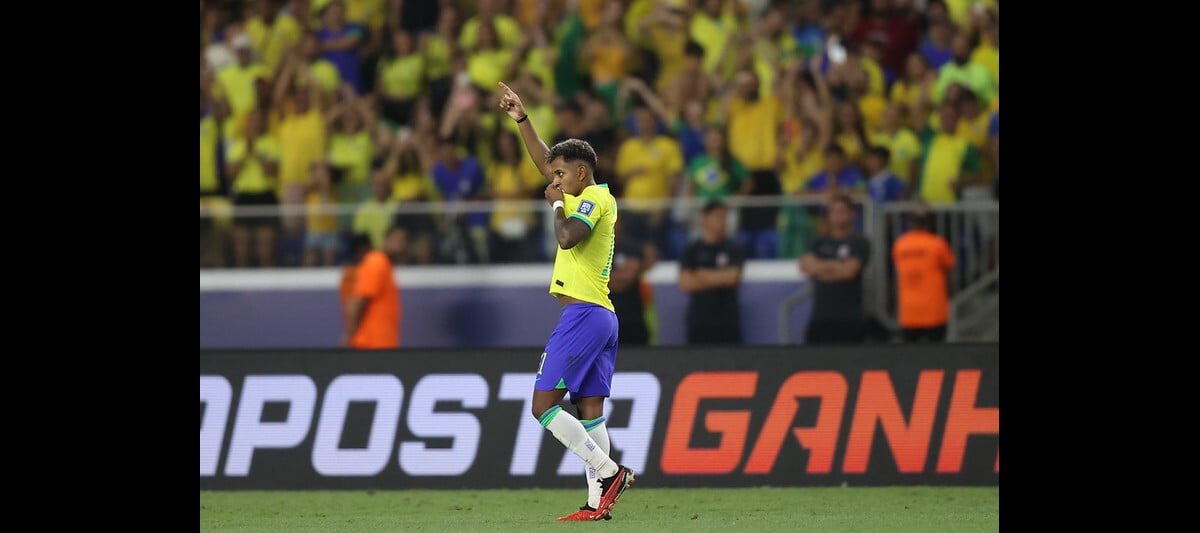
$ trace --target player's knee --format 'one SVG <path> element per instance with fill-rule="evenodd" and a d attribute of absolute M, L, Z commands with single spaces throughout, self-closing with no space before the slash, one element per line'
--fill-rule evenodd
<path fill-rule="evenodd" d="M 540 405 L 536 403 L 531 407 L 531 413 L 534 418 L 540 422 L 543 416 L 545 416 L 555 405 Z"/>

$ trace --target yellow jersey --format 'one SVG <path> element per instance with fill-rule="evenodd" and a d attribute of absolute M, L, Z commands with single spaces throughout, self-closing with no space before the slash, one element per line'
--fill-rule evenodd
<path fill-rule="evenodd" d="M 327 139 L 324 118 L 319 110 L 314 105 L 305 114 L 290 114 L 281 121 L 279 128 L 278 139 L 280 150 L 279 182 L 281 187 L 293 184 L 305 184 L 311 177 L 311 163 L 327 154 Z"/>
<path fill-rule="evenodd" d="M 760 98 L 755 102 L 749 102 L 739 97 L 733 98 L 729 110 L 729 119 L 727 129 L 727 135 L 730 152 L 742 162 L 751 172 L 774 169 L 776 161 L 778 128 L 783 121 L 781 101 L 774 95 Z"/>
<path fill-rule="evenodd" d="M 616 158 L 616 172 L 623 176 L 639 166 L 646 169 L 641 173 L 630 176 L 624 184 L 623 199 L 661 199 L 670 198 L 674 192 L 671 188 L 672 178 L 684 169 L 682 151 L 677 141 L 670 137 L 660 135 L 648 142 L 637 136 L 626 139 L 619 147 Z"/>
<path fill-rule="evenodd" d="M 370 134 L 363 129 L 354 134 L 348 135 L 340 131 L 334 132 L 329 135 L 329 145 L 327 153 L 329 161 L 333 166 L 347 170 L 344 178 L 346 183 L 360 185 L 368 183 L 371 169 L 371 163 L 375 153 L 375 146 Z"/>
<path fill-rule="evenodd" d="M 616 199 L 612 195 L 606 183 L 585 187 L 580 196 L 564 195 L 564 214 L 569 218 L 576 218 L 586 223 L 591 229 L 591 233 L 570 249 L 558 248 L 549 290 L 550 294 L 556 296 L 568 296 L 582 301 L 600 305 L 615 313 L 615 309 L 609 297 L 609 281 L 615 245 L 615 223 L 618 215 Z"/>
<path fill-rule="evenodd" d="M 220 188 L 219 174 L 217 166 L 217 152 L 219 135 L 217 122 L 211 114 L 206 114 L 200 121 L 200 192 L 217 192 Z"/>
<path fill-rule="evenodd" d="M 784 167 L 780 177 L 782 190 L 785 194 L 798 194 L 804 191 L 807 180 L 824 169 L 824 150 L 814 142 L 805 153 L 800 154 L 800 139 L 789 140 L 784 157 Z"/>
<path fill-rule="evenodd" d="M 243 161 L 242 167 L 233 181 L 233 190 L 240 194 L 263 193 L 275 190 L 275 179 L 268 175 L 257 159 L 248 157 L 247 140 L 243 138 L 237 138 L 230 142 L 227 155 L 228 161 L 233 162 Z M 279 161 L 279 147 L 276 141 L 270 137 L 260 136 L 254 143 L 254 152 L 264 159 L 270 161 Z"/>
<path fill-rule="evenodd" d="M 339 204 L 337 198 L 332 193 L 326 194 L 313 191 L 307 194 L 305 203 L 308 208 L 307 221 L 307 231 L 315 233 L 334 233 L 338 230 L 337 215 L 327 210 Z"/>
<path fill-rule="evenodd" d="M 871 137 L 871 144 L 889 149 L 889 166 L 892 172 L 906 181 L 912 178 L 912 171 L 911 162 L 921 156 L 921 144 L 916 134 L 909 129 L 902 127 L 893 134 L 878 130 Z"/>
<path fill-rule="evenodd" d="M 420 95 L 424 87 L 426 68 L 426 59 L 421 53 L 414 53 L 394 58 L 381 60 L 378 64 L 378 74 L 381 81 L 383 96 L 400 99 L 414 98 Z"/>
<path fill-rule="evenodd" d="M 254 17 L 246 22 L 245 31 L 251 38 L 255 49 L 260 54 L 263 62 L 270 71 L 275 71 L 287 50 L 294 45 L 300 42 L 303 32 L 297 20 L 288 13 L 280 12 L 275 17 L 271 25 L 267 25 L 261 16 Z"/>
<path fill-rule="evenodd" d="M 214 86 L 214 97 L 226 99 L 234 116 L 241 116 L 257 104 L 256 79 L 260 77 L 269 79 L 270 75 L 267 67 L 260 63 L 253 63 L 245 67 L 235 64 L 230 65 L 220 71 L 217 75 L 217 82 Z"/>

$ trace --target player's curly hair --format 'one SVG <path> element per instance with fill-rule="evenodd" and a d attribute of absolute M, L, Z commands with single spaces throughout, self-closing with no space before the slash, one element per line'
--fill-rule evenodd
<path fill-rule="evenodd" d="M 592 174 L 595 175 L 595 171 L 597 164 L 597 156 L 595 151 L 589 143 L 580 139 L 574 138 L 570 138 L 555 144 L 548 152 L 546 156 L 546 162 L 549 163 L 561 156 L 566 161 L 573 161 L 578 160 L 587 163 Z"/>

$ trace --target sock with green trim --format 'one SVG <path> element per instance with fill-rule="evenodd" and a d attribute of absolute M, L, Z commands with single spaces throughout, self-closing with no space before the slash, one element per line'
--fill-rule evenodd
<path fill-rule="evenodd" d="M 605 453 L 611 455 L 611 445 L 605 422 L 606 418 L 602 416 L 596 419 L 581 421 L 588 434 Z M 598 506 L 602 495 L 600 485 L 597 480 L 596 470 L 589 465 L 585 465 L 585 479 L 587 483 L 588 491 L 588 496 L 587 505 L 594 509 Z"/>
<path fill-rule="evenodd" d="M 598 476 L 602 479 L 615 475 L 618 470 L 618 466 L 608 455 L 588 434 L 579 420 L 558 406 L 554 406 L 543 414 L 538 421 L 553 434 L 556 439 L 578 456 L 589 466 L 595 469 Z"/>

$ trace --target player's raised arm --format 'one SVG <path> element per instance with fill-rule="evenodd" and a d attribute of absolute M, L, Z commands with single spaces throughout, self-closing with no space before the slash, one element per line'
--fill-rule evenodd
<path fill-rule="evenodd" d="M 503 82 L 497 82 L 503 90 L 499 103 L 500 107 L 514 120 L 518 122 L 521 136 L 531 158 L 541 173 L 548 179 L 553 180 L 546 159 L 549 148 L 536 132 L 518 95 L 507 85 Z"/>

